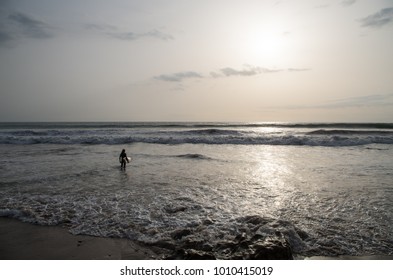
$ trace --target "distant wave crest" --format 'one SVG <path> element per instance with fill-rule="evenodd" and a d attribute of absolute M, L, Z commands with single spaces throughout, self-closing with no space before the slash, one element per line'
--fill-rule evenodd
<path fill-rule="evenodd" d="M 118 145 L 138 143 L 163 144 L 167 145 L 192 144 L 223 145 L 227 144 L 236 145 L 282 145 L 315 146 L 351 146 L 375 144 L 393 144 L 393 124 L 262 124 L 245 124 L 241 125 L 231 124 L 197 124 L 193 123 L 185 124 L 169 124 L 154 123 L 149 125 L 145 123 L 117 123 L 111 124 L 101 123 L 89 125 L 85 123 L 79 124 L 61 124 L 56 125 L 52 124 L 35 124 L 36 128 L 31 124 L 4 127 L 4 124 L 0 124 L 0 144 L 30 145 L 35 144 L 61 144 L 70 145 L 74 144 L 91 145 Z M 196 155 L 187 155 L 187 157 L 194 157 Z"/>
<path fill-rule="evenodd" d="M 361 128 L 366 129 L 393 129 L 393 123 L 274 123 L 220 123 L 206 122 L 202 123 L 196 122 L 27 122 L 29 123 L 8 122 L 4 123 L 0 122 L 0 129 L 50 129 L 92 129 L 90 128 L 99 129 L 106 129 L 111 128 L 115 129 L 122 128 L 197 128 L 215 128 L 219 129 L 226 128 L 262 128 L 266 127 L 289 128 L 326 128 L 357 129 Z"/>

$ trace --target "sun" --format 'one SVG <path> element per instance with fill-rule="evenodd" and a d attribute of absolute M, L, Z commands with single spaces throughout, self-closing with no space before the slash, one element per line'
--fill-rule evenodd
<path fill-rule="evenodd" d="M 265 64 L 274 65 L 280 65 L 286 61 L 292 55 L 291 51 L 291 47 L 293 43 L 291 39 L 290 32 L 286 29 L 284 24 L 279 24 L 276 22 L 270 22 L 272 23 L 251 24 L 243 26 L 242 30 L 239 32 L 234 40 L 237 47 L 236 50 L 237 56 L 246 57 L 250 61 L 257 61 Z"/>
<path fill-rule="evenodd" d="M 288 55 L 288 47 L 289 41 L 285 32 L 277 29 L 278 28 L 267 28 L 262 30 L 255 30 L 249 33 L 248 37 L 245 42 L 245 51 L 249 52 L 255 59 L 264 61 L 271 64 L 280 64 Z"/>

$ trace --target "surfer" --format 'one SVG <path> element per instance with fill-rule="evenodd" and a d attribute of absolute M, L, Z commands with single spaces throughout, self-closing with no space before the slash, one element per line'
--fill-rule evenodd
<path fill-rule="evenodd" d="M 119 157 L 119 161 L 121 162 L 121 168 L 124 168 L 125 170 L 126 166 L 126 162 L 129 163 L 129 160 L 125 151 L 125 149 L 123 149 Z"/>

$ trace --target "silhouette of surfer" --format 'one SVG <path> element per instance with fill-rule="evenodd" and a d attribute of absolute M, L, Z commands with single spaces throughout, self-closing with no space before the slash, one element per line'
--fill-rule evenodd
<path fill-rule="evenodd" d="M 125 149 L 123 149 L 119 157 L 119 161 L 121 162 L 121 168 L 125 168 L 124 169 L 126 168 L 126 163 L 129 163 L 129 160 L 125 151 Z"/>

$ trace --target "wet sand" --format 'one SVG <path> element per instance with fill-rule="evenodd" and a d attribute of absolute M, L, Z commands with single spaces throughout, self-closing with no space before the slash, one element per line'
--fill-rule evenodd
<path fill-rule="evenodd" d="M 22 222 L 13 219 L 0 217 L 0 260 L 123 260 L 150 260 L 159 259 L 166 253 L 164 249 L 145 245 L 126 239 L 97 237 L 82 235 L 73 235 L 69 233 L 67 229 L 57 226 L 40 226 Z M 345 256 L 329 257 L 319 256 L 300 258 L 307 260 L 393 260 L 393 256 L 386 256 L 372 255 L 370 256 Z"/>
<path fill-rule="evenodd" d="M 393 256 L 377 255 L 371 255 L 367 256 L 342 256 L 332 257 L 320 256 L 308 257 L 304 259 L 306 260 L 393 260 Z"/>
<path fill-rule="evenodd" d="M 123 259 L 132 260 L 136 260 L 159 259 L 163 249 L 146 246 L 126 239 L 112 238 L 105 238 L 81 235 L 73 235 L 69 233 L 67 229 L 56 226 L 42 226 L 34 225 L 7 218 L 0 218 L 0 259 L 5 260 L 119 260 Z"/>

